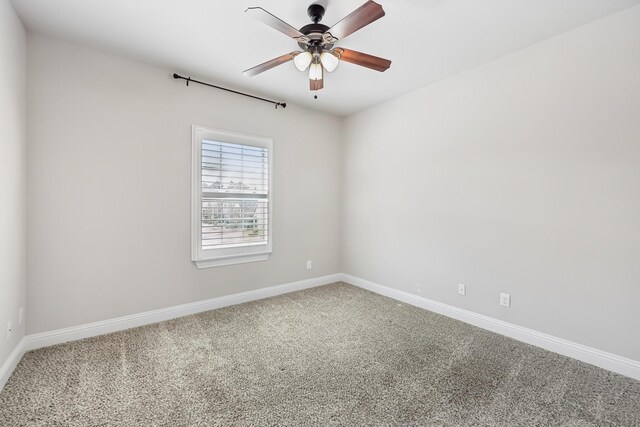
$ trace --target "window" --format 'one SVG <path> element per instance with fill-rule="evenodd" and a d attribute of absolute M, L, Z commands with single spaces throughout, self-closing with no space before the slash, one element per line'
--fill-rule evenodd
<path fill-rule="evenodd" d="M 193 126 L 192 165 L 192 259 L 198 267 L 202 268 L 266 260 L 271 252 L 272 244 L 271 214 L 272 210 L 271 196 L 272 144 L 270 139 L 261 138 L 197 126 Z"/>

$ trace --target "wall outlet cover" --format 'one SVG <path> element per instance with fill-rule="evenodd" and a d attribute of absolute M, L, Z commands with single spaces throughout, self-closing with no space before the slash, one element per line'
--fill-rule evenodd
<path fill-rule="evenodd" d="M 459 285 L 458 283 L 458 294 L 465 296 L 466 294 L 466 284 L 464 284 L 460 283 Z"/>
<path fill-rule="evenodd" d="M 510 294 L 506 293 L 500 293 L 500 304 L 501 306 L 510 307 L 511 302 L 510 298 Z"/>
<path fill-rule="evenodd" d="M 18 324 L 21 325 L 23 324 L 24 320 L 24 307 L 21 307 L 18 312 Z"/>
<path fill-rule="evenodd" d="M 312 261 L 310 260 L 309 259 L 306 263 L 306 268 L 309 270 L 313 269 L 312 268 Z"/>

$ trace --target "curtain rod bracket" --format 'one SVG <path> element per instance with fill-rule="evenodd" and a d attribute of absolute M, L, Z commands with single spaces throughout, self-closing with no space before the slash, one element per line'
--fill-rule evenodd
<path fill-rule="evenodd" d="M 255 99 L 274 104 L 276 110 L 279 106 L 286 109 L 286 103 L 282 102 L 279 102 L 260 97 L 245 93 L 222 87 L 208 83 L 192 79 L 189 77 L 184 77 L 174 72 L 173 77 L 175 79 L 182 79 L 186 81 L 186 86 L 189 86 L 189 83 L 192 82 L 222 90 Z"/>

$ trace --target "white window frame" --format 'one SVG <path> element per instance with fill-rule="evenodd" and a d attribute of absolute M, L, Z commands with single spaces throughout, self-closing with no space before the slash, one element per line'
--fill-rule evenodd
<path fill-rule="evenodd" d="M 191 258 L 199 269 L 204 268 L 267 260 L 272 252 L 272 220 L 273 144 L 272 139 L 243 134 L 225 130 L 207 128 L 203 126 L 192 125 L 192 176 L 191 237 L 192 245 Z M 268 149 L 268 187 L 267 204 L 268 208 L 267 229 L 267 243 L 253 243 L 240 246 L 202 250 L 202 217 L 201 213 L 202 199 L 202 139 L 260 147 Z"/>

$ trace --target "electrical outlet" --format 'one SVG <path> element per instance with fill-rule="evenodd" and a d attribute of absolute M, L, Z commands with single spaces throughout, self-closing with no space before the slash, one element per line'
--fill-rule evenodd
<path fill-rule="evenodd" d="M 18 324 L 21 325 L 23 324 L 24 320 L 24 307 L 21 307 L 18 312 Z"/>
<path fill-rule="evenodd" d="M 458 294 L 465 296 L 466 294 L 466 284 L 464 284 L 460 283 L 459 285 L 458 283 Z"/>
<path fill-rule="evenodd" d="M 10 339 L 13 333 L 13 329 L 12 322 L 10 321 L 7 322 L 6 339 L 8 340 Z"/>
<path fill-rule="evenodd" d="M 421 283 L 417 283 L 416 286 L 416 288 L 417 294 L 421 294 L 421 290 L 422 286 Z"/>
<path fill-rule="evenodd" d="M 307 270 L 311 270 L 312 268 L 312 262 L 311 260 L 307 260 L 306 265 Z"/>
<path fill-rule="evenodd" d="M 510 307 L 511 301 L 510 294 L 506 293 L 500 293 L 500 304 L 501 306 Z"/>

